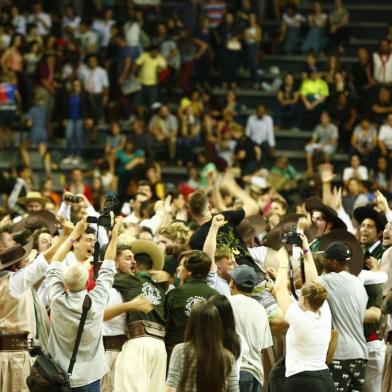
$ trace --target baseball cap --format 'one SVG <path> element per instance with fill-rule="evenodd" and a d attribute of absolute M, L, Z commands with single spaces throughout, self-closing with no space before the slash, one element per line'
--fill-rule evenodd
<path fill-rule="evenodd" d="M 325 250 L 323 253 L 324 257 L 330 259 L 334 259 L 341 262 L 348 262 L 350 261 L 352 257 L 352 253 L 351 248 L 346 245 L 346 244 L 339 242 L 332 242 Z"/>
<path fill-rule="evenodd" d="M 255 286 L 257 282 L 257 276 L 255 270 L 251 267 L 247 265 L 240 265 L 233 270 L 229 272 L 229 274 L 234 282 L 241 288 L 245 291 L 252 291 Z"/>

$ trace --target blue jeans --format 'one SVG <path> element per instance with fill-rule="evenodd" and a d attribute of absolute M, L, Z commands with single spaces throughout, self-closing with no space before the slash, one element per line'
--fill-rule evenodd
<path fill-rule="evenodd" d="M 76 156 L 81 157 L 81 152 L 83 141 L 83 119 L 74 120 L 70 119 L 71 120 L 67 120 L 66 129 L 66 139 L 68 150 L 68 154 L 72 156 Z"/>
<path fill-rule="evenodd" d="M 239 382 L 240 392 L 263 392 L 263 390 L 262 386 L 253 375 L 248 372 L 244 371 L 240 371 L 240 378 Z"/>
<path fill-rule="evenodd" d="M 71 388 L 71 391 L 78 392 L 100 392 L 100 380 L 98 380 L 96 381 L 91 383 L 84 386 L 73 388 Z"/>

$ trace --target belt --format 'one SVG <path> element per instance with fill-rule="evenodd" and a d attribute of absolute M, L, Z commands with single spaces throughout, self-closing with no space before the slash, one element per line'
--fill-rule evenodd
<path fill-rule="evenodd" d="M 28 332 L 20 332 L 22 333 L 8 334 L 0 334 L 0 351 L 15 350 L 27 350 L 28 348 Z"/>
<path fill-rule="evenodd" d="M 129 340 L 134 339 L 139 337 L 143 337 L 147 336 L 163 340 L 166 334 L 166 328 L 162 325 L 158 323 L 144 320 L 132 322 L 127 324 L 127 339 Z"/>
<path fill-rule="evenodd" d="M 105 349 L 105 350 L 120 351 L 121 351 L 122 347 L 122 346 L 125 342 L 127 340 L 125 335 L 118 335 L 114 336 L 103 336 L 103 341 Z"/>
<path fill-rule="evenodd" d="M 366 342 L 370 342 L 374 341 L 379 340 L 379 337 L 377 331 L 374 331 L 370 333 L 366 338 Z"/>
<path fill-rule="evenodd" d="M 386 340 L 387 343 L 392 344 L 392 331 L 389 331 L 387 335 Z"/>

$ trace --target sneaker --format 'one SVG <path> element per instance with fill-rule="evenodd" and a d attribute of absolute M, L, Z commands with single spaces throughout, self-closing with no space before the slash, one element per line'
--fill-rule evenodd
<path fill-rule="evenodd" d="M 62 160 L 62 164 L 63 164 L 67 165 L 72 164 L 73 158 L 70 156 Z"/>
<path fill-rule="evenodd" d="M 71 164 L 74 165 L 79 165 L 80 163 L 80 158 L 78 157 L 73 157 L 71 160 Z"/>

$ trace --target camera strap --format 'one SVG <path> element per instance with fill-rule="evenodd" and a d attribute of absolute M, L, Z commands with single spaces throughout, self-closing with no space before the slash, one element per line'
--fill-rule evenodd
<path fill-rule="evenodd" d="M 289 275 L 290 285 L 290 289 L 295 299 L 298 300 L 298 297 L 295 290 L 294 275 L 294 271 L 292 262 L 291 258 L 292 256 L 292 252 L 290 252 L 289 255 Z"/>

